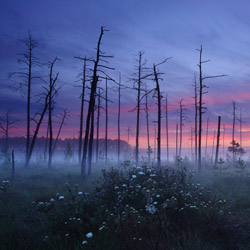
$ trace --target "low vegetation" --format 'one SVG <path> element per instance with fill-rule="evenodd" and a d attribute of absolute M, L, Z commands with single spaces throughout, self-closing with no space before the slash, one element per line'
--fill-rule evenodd
<path fill-rule="evenodd" d="M 77 172 L 77 166 L 66 167 L 52 170 L 38 169 L 32 169 L 26 170 L 17 168 L 15 180 L 8 180 L 6 171 L 1 173 L 0 184 L 0 249 L 115 249 L 239 249 L 249 249 L 250 231 L 250 200 L 249 196 L 250 188 L 250 180 L 246 173 L 233 173 L 232 169 L 226 173 L 222 170 L 214 169 L 207 170 L 206 175 L 199 175 L 185 168 L 185 164 L 179 164 L 177 168 L 165 167 L 158 171 L 148 166 L 136 167 L 126 162 L 119 167 L 110 167 L 100 171 L 101 167 L 97 165 L 92 178 L 82 181 Z"/>

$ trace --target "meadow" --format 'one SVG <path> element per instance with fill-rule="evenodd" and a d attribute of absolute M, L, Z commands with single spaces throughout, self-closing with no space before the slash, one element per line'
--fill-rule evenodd
<path fill-rule="evenodd" d="M 127 161 L 120 164 L 93 165 L 93 175 L 85 180 L 80 178 L 78 165 L 59 165 L 50 170 L 38 165 L 31 165 L 29 170 L 17 165 L 15 177 L 11 179 L 9 170 L 0 170 L 0 250 L 27 249 L 91 249 L 95 250 L 140 249 L 156 250 L 165 249 L 205 249 L 210 250 L 229 249 L 250 249 L 250 179 L 249 174 L 250 166 L 246 163 L 239 163 L 237 167 L 223 163 L 218 168 L 204 167 L 201 174 L 197 174 L 191 163 L 164 164 L 160 171 L 145 164 L 138 167 Z"/>

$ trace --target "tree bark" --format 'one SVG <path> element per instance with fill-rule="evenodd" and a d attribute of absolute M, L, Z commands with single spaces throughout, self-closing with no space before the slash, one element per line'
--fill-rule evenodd
<path fill-rule="evenodd" d="M 219 150 L 220 138 L 220 130 L 221 120 L 221 116 L 218 116 L 218 124 L 217 137 L 216 152 L 215 161 L 215 165 L 217 165 L 218 159 Z"/>

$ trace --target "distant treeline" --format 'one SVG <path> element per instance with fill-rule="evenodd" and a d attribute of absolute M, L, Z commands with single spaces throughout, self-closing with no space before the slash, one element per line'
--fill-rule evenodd
<path fill-rule="evenodd" d="M 70 143 L 72 150 L 76 153 L 78 146 L 79 139 L 77 138 L 68 138 L 64 139 L 58 139 L 57 145 L 55 150 L 58 152 L 63 152 L 66 148 L 68 143 Z M 16 151 L 20 152 L 25 151 L 25 147 L 26 139 L 25 137 L 11 137 L 13 138 L 9 138 L 9 148 L 10 150 L 14 149 Z M 37 138 L 37 140 L 36 145 L 34 150 L 37 154 L 39 152 L 43 153 L 45 148 L 46 138 L 44 137 L 39 137 L 41 138 Z M 108 139 L 108 149 L 110 153 L 117 153 L 117 149 L 118 141 L 117 139 L 113 140 L 112 139 Z M 121 151 L 131 150 L 132 148 L 126 141 L 120 140 Z M 99 146 L 100 152 L 104 151 L 105 145 L 105 139 L 99 139 Z M 0 143 L 1 149 L 2 149 L 5 143 L 5 138 L 0 138 Z M 95 147 L 96 141 L 95 139 L 93 142 L 93 146 Z"/>

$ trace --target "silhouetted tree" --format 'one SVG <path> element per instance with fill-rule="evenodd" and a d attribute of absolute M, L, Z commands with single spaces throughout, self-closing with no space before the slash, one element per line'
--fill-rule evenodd
<path fill-rule="evenodd" d="M 91 61 L 86 56 L 83 58 L 79 56 L 75 56 L 75 58 L 80 60 L 83 61 L 83 68 L 81 73 L 77 76 L 80 80 L 82 84 L 81 85 L 81 93 L 80 98 L 81 98 L 80 117 L 79 141 L 78 144 L 78 155 L 79 165 L 81 162 L 82 149 L 83 133 L 83 120 L 84 112 L 85 94 L 86 84 L 89 80 L 87 74 L 88 69 L 87 66 L 87 61 Z"/>
<path fill-rule="evenodd" d="M 133 89 L 137 91 L 137 104 L 134 110 L 132 111 L 136 110 L 136 140 L 135 153 L 135 157 L 136 165 L 138 165 L 139 155 L 139 138 L 140 120 L 141 102 L 142 100 L 141 95 L 141 91 L 144 89 L 142 88 L 143 80 L 144 80 L 152 74 L 148 74 L 148 71 L 149 69 L 145 67 L 146 63 L 147 62 L 143 62 L 142 58 L 144 53 L 141 50 L 138 54 L 138 59 L 136 60 L 138 64 L 138 66 L 136 66 L 136 69 L 135 78 L 131 79 L 134 81 L 134 85 Z"/>
<path fill-rule="evenodd" d="M 195 124 L 194 128 L 195 140 L 195 162 L 197 165 L 198 156 L 197 158 L 198 154 L 198 88 L 197 84 L 196 75 L 194 75 L 194 98 L 195 104 L 194 102 L 195 108 Z"/>
<path fill-rule="evenodd" d="M 207 117 L 207 121 L 206 134 L 206 139 L 205 152 L 205 159 L 207 159 L 207 151 L 208 137 L 208 133 L 209 121 L 209 117 Z"/>
<path fill-rule="evenodd" d="M 19 87 L 17 88 L 23 89 L 23 87 L 27 88 L 27 92 L 26 97 L 27 98 L 26 115 L 27 115 L 26 120 L 27 125 L 26 128 L 26 136 L 25 163 L 25 167 L 28 167 L 28 161 L 30 148 L 31 126 L 31 96 L 32 84 L 35 78 L 36 79 L 41 79 L 41 77 L 33 75 L 33 69 L 36 67 L 40 67 L 41 65 L 38 58 L 34 56 L 34 51 L 38 46 L 38 42 L 32 36 L 30 32 L 28 32 L 28 35 L 26 39 L 19 41 L 24 44 L 26 49 L 23 53 L 19 54 L 20 58 L 18 59 L 18 63 L 25 66 L 20 71 L 8 73 L 10 77 L 17 75 L 21 77 L 21 78 L 25 80 L 23 82 L 19 82 Z"/>
<path fill-rule="evenodd" d="M 100 115 L 101 103 L 100 88 L 98 90 L 98 98 L 97 113 L 97 126 L 96 130 L 97 128 L 96 133 L 96 162 L 98 162 L 99 158 L 99 133 L 100 119 Z"/>
<path fill-rule="evenodd" d="M 92 71 L 93 75 L 91 79 L 91 85 L 88 110 L 87 114 L 85 130 L 85 135 L 84 140 L 83 151 L 81 169 L 81 175 L 83 179 L 86 175 L 86 163 L 87 155 L 89 140 L 93 140 L 89 136 L 90 132 L 90 128 L 94 126 L 94 122 L 92 122 L 92 116 L 94 116 L 95 106 L 95 101 L 97 86 L 99 78 L 104 78 L 101 76 L 97 74 L 103 73 L 107 78 L 105 71 L 104 73 L 103 68 L 110 69 L 114 69 L 104 65 L 100 64 L 100 61 L 106 63 L 107 63 L 106 59 L 108 58 L 112 58 L 114 56 L 109 56 L 102 52 L 100 48 L 103 35 L 106 30 L 105 30 L 103 26 L 101 27 L 101 31 L 97 44 L 96 60 L 92 60 L 94 64 L 94 67 Z M 89 164 L 89 169 L 90 171 L 91 163 L 91 158 L 89 161 L 90 165 Z M 89 147 L 90 151 L 91 150 L 93 149 Z"/>
<path fill-rule="evenodd" d="M 198 104 L 199 110 L 199 135 L 198 154 L 198 171 L 201 172 L 201 154 L 202 136 L 202 116 L 204 113 L 206 108 L 204 107 L 203 96 L 203 95 L 207 93 L 208 92 L 204 90 L 208 88 L 204 83 L 204 80 L 209 79 L 221 77 L 224 77 L 225 75 L 206 76 L 205 77 L 203 76 L 202 65 L 205 63 L 209 62 L 211 60 L 207 60 L 203 61 L 202 58 L 203 49 L 201 44 L 201 46 L 200 49 L 196 49 L 199 51 L 199 61 L 198 65 L 199 71 L 199 106 Z"/>
<path fill-rule="evenodd" d="M 219 152 L 220 137 L 220 130 L 221 120 L 221 116 L 218 116 L 218 122 L 217 137 L 216 152 L 215 161 L 215 165 L 217 165 Z"/>
<path fill-rule="evenodd" d="M 49 134 L 49 151 L 48 168 L 51 168 L 53 151 L 53 125 L 52 114 L 54 107 L 55 101 L 54 103 L 54 98 L 55 96 L 58 92 L 59 88 L 56 88 L 56 84 L 59 74 L 59 72 L 56 73 L 54 77 L 53 71 L 55 63 L 59 60 L 56 56 L 53 61 L 49 62 L 49 70 L 50 68 L 49 77 L 49 86 L 50 92 L 49 90 L 48 107 L 48 116 Z"/>
<path fill-rule="evenodd" d="M 180 136 L 179 151 L 179 157 L 181 158 L 182 142 L 182 134 L 184 123 L 185 118 L 186 120 L 186 111 L 187 111 L 184 107 L 183 103 L 183 99 L 181 99 L 179 103 L 179 111 L 180 119 L 179 123 L 180 131 Z"/>
<path fill-rule="evenodd" d="M 169 162 L 169 133 L 168 129 L 169 131 L 168 126 L 168 98 L 166 95 L 166 140 L 167 156 L 167 162 Z"/>

